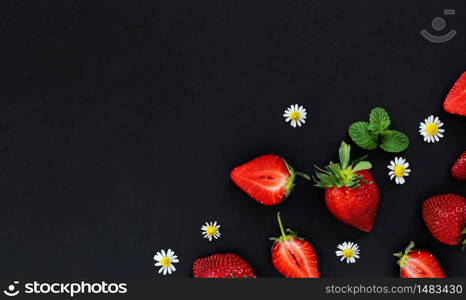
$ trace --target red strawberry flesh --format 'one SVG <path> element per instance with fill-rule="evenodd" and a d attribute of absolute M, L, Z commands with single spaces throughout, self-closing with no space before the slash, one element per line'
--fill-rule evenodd
<path fill-rule="evenodd" d="M 286 230 L 291 234 L 286 234 L 281 221 L 279 213 L 277 216 L 280 229 L 282 234 L 281 237 L 274 239 L 275 242 L 272 248 L 272 262 L 275 268 L 284 276 L 288 278 L 320 278 L 318 267 L 317 257 L 311 244 L 303 239 L 297 237 L 296 233 L 290 230 Z"/>
<path fill-rule="evenodd" d="M 315 252 L 312 246 L 308 242 L 295 238 L 293 238 L 288 241 L 280 242 L 275 245 L 273 251 L 276 253 L 273 256 L 273 264 L 278 271 L 284 276 L 288 278 L 319 278 L 317 259 Z"/>
<path fill-rule="evenodd" d="M 276 205 L 283 201 L 290 193 L 294 184 L 295 175 L 299 175 L 306 178 L 307 175 L 297 172 L 295 173 L 293 169 L 288 165 L 284 159 L 276 155 L 268 154 L 256 158 L 232 170 L 230 175 L 234 183 L 254 199 L 262 204 L 269 206 Z"/>
<path fill-rule="evenodd" d="M 434 256 L 430 253 L 424 250 L 418 249 L 413 249 L 415 243 L 411 242 L 404 252 L 400 252 L 393 255 L 400 258 L 397 263 L 400 265 L 400 278 L 444 278 L 446 277 L 440 265 Z"/>
<path fill-rule="evenodd" d="M 446 112 L 463 116 L 466 116 L 466 71 L 460 77 L 453 86 L 446 98 L 443 105 Z"/>

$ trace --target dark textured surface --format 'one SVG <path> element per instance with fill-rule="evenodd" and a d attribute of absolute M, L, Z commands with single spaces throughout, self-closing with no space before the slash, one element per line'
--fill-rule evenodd
<path fill-rule="evenodd" d="M 281 210 L 285 224 L 309 239 L 316 249 L 322 277 L 393 277 L 399 275 L 392 253 L 404 249 L 411 239 L 437 257 L 448 276 L 466 276 L 464 254 L 460 249 L 441 245 L 429 235 L 420 217 L 421 201 L 434 194 L 452 192 L 466 195 L 466 184 L 449 178 L 449 167 L 465 147 L 466 119 L 444 113 L 440 104 L 454 81 L 466 68 L 466 6 L 464 1 L 145 1 L 4 1 L 0 5 L 1 68 L 0 109 L 0 275 L 61 276 L 156 276 L 152 257 L 158 249 L 174 249 L 180 258 L 175 276 L 190 276 L 193 259 L 217 252 L 235 251 L 253 266 L 258 276 L 280 276 L 271 265 L 269 237 L 279 235 L 274 215 Z M 349 141 L 346 131 L 351 122 L 366 119 L 372 106 L 384 106 L 392 116 L 393 128 L 405 132 L 411 139 L 411 147 L 402 154 L 412 165 L 412 175 L 402 187 L 388 180 L 386 165 L 394 156 L 378 150 L 368 154 L 375 166 L 373 172 L 381 191 L 381 205 L 373 231 L 368 234 L 346 226 L 334 219 L 324 207 L 323 191 L 300 179 L 291 197 L 279 206 L 264 208 L 231 183 L 229 172 L 233 167 L 264 153 L 284 155 L 297 170 L 312 172 L 314 164 L 322 165 L 335 158 L 341 140 Z M 430 44 L 418 33 L 446 8 L 457 8 L 457 16 L 449 16 L 446 30 L 454 27 L 459 35 L 446 44 Z M 434 145 L 424 143 L 417 132 L 419 122 L 432 113 L 445 122 L 446 138 Z M 341 264 L 334 254 L 336 245 L 344 240 L 355 241 L 362 247 L 361 259 L 354 265 Z M 308 123 L 297 130 L 284 123 L 283 109 L 297 102 L 309 109 Z M 200 226 L 211 219 L 222 223 L 222 239 L 210 243 L 200 237 Z M 354 146 L 354 158 L 365 153 Z"/>

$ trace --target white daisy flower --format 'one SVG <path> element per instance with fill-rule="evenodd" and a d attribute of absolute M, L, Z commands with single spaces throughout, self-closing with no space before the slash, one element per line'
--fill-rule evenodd
<path fill-rule="evenodd" d="M 340 261 L 344 261 L 346 259 L 347 264 L 351 263 L 355 263 L 357 258 L 358 260 L 359 258 L 359 254 L 360 252 L 359 247 L 356 243 L 350 242 L 344 242 L 341 244 L 337 245 L 338 250 L 335 252 L 337 257 L 341 257 Z"/>
<path fill-rule="evenodd" d="M 287 122 L 291 121 L 290 123 L 292 127 L 296 127 L 296 125 L 300 126 L 305 123 L 305 121 L 307 114 L 306 109 L 302 106 L 297 105 L 299 104 L 295 104 L 286 109 L 284 115 L 283 113 L 283 117 L 287 118 L 284 120 Z"/>
<path fill-rule="evenodd" d="M 390 170 L 389 172 L 390 180 L 391 180 L 395 179 L 395 183 L 398 184 L 402 184 L 406 183 L 404 177 L 408 176 L 411 171 L 409 168 L 409 164 L 404 158 L 400 157 L 395 157 L 394 160 L 390 161 L 390 165 L 386 166 Z"/>
<path fill-rule="evenodd" d="M 430 143 L 438 142 L 440 138 L 444 137 L 443 132 L 444 134 L 445 130 L 441 128 L 444 124 L 440 121 L 438 117 L 433 117 L 435 116 L 431 115 L 429 117 L 424 120 L 424 122 L 421 122 L 419 128 L 420 128 L 419 133 L 424 137 L 424 141 Z"/>
<path fill-rule="evenodd" d="M 175 256 L 175 252 L 170 249 L 168 249 L 165 253 L 165 250 L 159 250 L 154 257 L 155 262 L 156 260 L 155 266 L 160 268 L 158 272 L 159 274 L 163 272 L 163 275 L 170 274 L 171 274 L 176 271 L 176 269 L 173 264 L 180 262 L 176 254 Z"/>
<path fill-rule="evenodd" d="M 203 237 L 207 239 L 212 242 L 212 238 L 218 239 L 221 235 L 219 229 L 221 226 L 217 224 L 217 221 L 213 222 L 206 222 L 206 224 L 201 227 L 202 233 L 205 236 Z"/>

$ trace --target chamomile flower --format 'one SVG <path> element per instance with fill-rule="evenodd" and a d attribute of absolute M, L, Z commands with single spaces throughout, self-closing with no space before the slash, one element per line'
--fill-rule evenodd
<path fill-rule="evenodd" d="M 386 166 L 390 170 L 389 172 L 390 180 L 391 180 L 395 179 L 395 183 L 398 184 L 402 184 L 406 183 L 404 177 L 408 176 L 411 171 L 409 168 L 409 164 L 404 158 L 400 157 L 395 157 L 394 160 L 390 161 L 390 165 Z"/>
<path fill-rule="evenodd" d="M 445 130 L 441 128 L 444 124 L 440 121 L 438 117 L 433 117 L 435 116 L 431 115 L 429 117 L 424 120 L 424 122 L 421 122 L 419 128 L 420 128 L 419 133 L 424 137 L 424 141 L 430 143 L 438 142 L 440 138 L 444 137 L 443 132 L 444 134 Z"/>
<path fill-rule="evenodd" d="M 344 261 L 346 259 L 347 264 L 351 263 L 355 263 L 357 258 L 358 260 L 359 258 L 359 254 L 360 252 L 359 247 L 356 243 L 350 242 L 344 242 L 336 246 L 339 250 L 335 252 L 337 257 L 341 257 L 340 261 Z"/>
<path fill-rule="evenodd" d="M 283 115 L 284 118 L 285 116 L 285 122 L 290 122 L 290 123 L 292 127 L 300 126 L 305 123 L 305 121 L 307 114 L 306 109 L 302 106 L 297 105 L 299 104 L 295 104 L 286 109 Z"/>
<path fill-rule="evenodd" d="M 218 239 L 221 235 L 219 228 L 221 227 L 216 221 L 214 222 L 207 222 L 201 227 L 202 233 L 204 236 L 204 238 L 209 239 L 207 240 L 212 241 L 212 238 Z"/>
<path fill-rule="evenodd" d="M 170 249 L 166 250 L 168 251 L 163 250 L 159 250 L 154 257 L 155 262 L 156 260 L 155 266 L 160 268 L 158 272 L 159 274 L 163 272 L 163 275 L 170 274 L 171 274 L 176 271 L 176 269 L 173 264 L 180 262 L 176 254 L 175 256 L 175 252 Z"/>

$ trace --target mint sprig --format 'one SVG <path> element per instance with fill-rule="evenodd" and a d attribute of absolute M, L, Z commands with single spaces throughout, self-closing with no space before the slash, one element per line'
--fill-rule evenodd
<path fill-rule="evenodd" d="M 360 147 L 367 150 L 374 150 L 378 146 L 387 152 L 392 152 L 392 153 L 404 151 L 409 145 L 409 138 L 404 134 L 398 131 L 389 129 L 391 122 L 390 117 L 386 110 L 380 107 L 376 107 L 371 110 L 369 118 L 369 122 L 362 121 L 351 124 L 348 130 L 348 132 L 352 140 Z"/>

